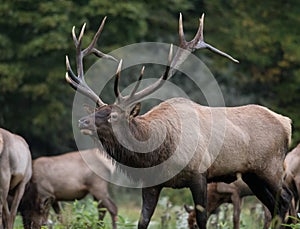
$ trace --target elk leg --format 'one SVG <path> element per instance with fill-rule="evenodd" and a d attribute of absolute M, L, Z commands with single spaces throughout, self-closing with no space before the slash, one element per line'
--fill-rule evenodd
<path fill-rule="evenodd" d="M 296 214 L 297 213 L 293 210 L 294 208 L 292 203 L 293 199 L 293 194 L 291 190 L 285 185 L 287 184 L 283 184 L 282 187 L 282 189 L 280 195 L 279 203 L 280 211 L 280 215 L 283 221 L 289 212 L 292 216 L 297 217 Z M 296 223 L 293 219 L 289 218 L 287 219 L 287 223 Z"/>
<path fill-rule="evenodd" d="M 17 213 L 18 207 L 22 198 L 22 197 L 24 193 L 26 184 L 24 180 L 16 187 L 16 189 L 14 195 L 13 201 L 11 207 L 10 213 L 9 224 L 8 228 L 13 228 L 14 221 Z"/>
<path fill-rule="evenodd" d="M 111 216 L 112 221 L 112 225 L 113 229 L 117 228 L 116 223 L 117 219 L 118 209 L 114 202 L 110 199 L 107 188 L 107 185 L 104 183 L 97 183 L 95 184 L 94 184 L 90 187 L 89 192 L 93 195 L 94 199 L 94 200 L 98 201 L 98 210 L 99 216 L 98 214 L 98 219 L 102 221 L 103 220 L 106 213 L 106 209 L 107 209 Z"/>
<path fill-rule="evenodd" d="M 10 213 L 9 210 L 8 205 L 6 201 L 6 199 L 4 199 L 4 201 L 2 205 L 1 210 L 2 215 L 1 220 L 0 229 L 7 228 L 9 220 Z"/>
<path fill-rule="evenodd" d="M 105 216 L 106 210 L 103 210 L 103 208 L 106 208 L 110 214 L 111 216 L 113 229 L 115 229 L 118 227 L 116 226 L 117 216 L 118 212 L 117 207 L 113 201 L 108 197 L 107 197 L 100 202 L 98 206 L 99 212 L 99 219 L 102 220 L 103 220 L 104 216 Z"/>
<path fill-rule="evenodd" d="M 142 210 L 138 225 L 138 229 L 146 229 L 148 226 L 150 222 L 150 220 L 153 214 L 156 207 L 161 189 L 161 187 L 155 186 L 157 187 L 143 188 L 142 191 Z"/>
<path fill-rule="evenodd" d="M 61 213 L 61 209 L 59 204 L 58 201 L 55 200 L 52 204 L 52 207 L 54 211 L 57 215 L 60 215 Z"/>
<path fill-rule="evenodd" d="M 264 215 L 264 224 L 263 229 L 267 229 L 271 227 L 270 226 L 272 218 L 271 214 L 267 207 L 263 205 Z"/>
<path fill-rule="evenodd" d="M 197 178 L 199 179 L 194 179 L 192 183 L 189 188 L 190 188 L 195 206 L 196 219 L 198 226 L 200 229 L 204 229 L 206 228 L 207 216 L 206 212 L 207 200 L 207 183 L 206 176 L 202 175 Z"/>
<path fill-rule="evenodd" d="M 272 185 L 263 180 L 255 174 L 244 174 L 243 179 L 248 185 L 253 192 L 258 198 L 269 210 L 273 218 L 277 215 L 283 220 L 289 208 L 289 204 L 292 198 L 292 194 L 289 189 L 285 187 L 281 188 L 277 186 L 279 185 L 274 184 Z"/>
<path fill-rule="evenodd" d="M 3 207 L 4 211 L 3 220 L 4 218 L 3 227 L 6 229 L 10 229 L 9 224 L 10 226 L 10 217 L 11 213 L 10 212 L 8 203 L 5 200 Z"/>
<path fill-rule="evenodd" d="M 24 229 L 33 229 L 32 224 L 31 226 L 31 221 L 24 211 L 22 209 L 21 213 L 23 225 Z"/>
<path fill-rule="evenodd" d="M 243 177 L 243 179 L 245 182 L 257 197 L 257 198 L 261 200 L 264 205 L 269 209 L 272 215 L 272 217 L 274 216 L 275 204 L 276 201 L 275 200 L 274 196 L 271 192 L 266 183 L 259 178 L 259 177 L 254 174 L 244 174 Z"/>
<path fill-rule="evenodd" d="M 8 177 L 11 177 L 9 176 L 4 176 L 9 173 L 7 172 L 9 171 L 4 171 L 4 168 L 2 172 L 1 170 L 0 179 L 0 219 L 0 229 L 6 228 L 7 226 L 8 218 L 10 214 L 8 205 L 7 200 L 9 189 L 9 185 L 10 181 Z"/>
<path fill-rule="evenodd" d="M 3 212 L 3 205 L 4 204 L 0 203 L 0 229 L 3 229 L 3 215 L 4 217 Z M 0 201 L 1 203 L 1 199 Z"/>
<path fill-rule="evenodd" d="M 60 203 L 56 200 L 54 200 L 53 204 L 52 202 L 52 207 L 54 211 L 57 216 L 58 221 L 62 222 L 62 218 L 61 211 Z"/>
<path fill-rule="evenodd" d="M 106 209 L 107 209 L 101 200 L 97 203 L 99 203 L 98 206 L 98 212 L 99 214 L 98 219 L 102 221 L 103 221 L 104 218 L 106 213 Z"/>
<path fill-rule="evenodd" d="M 238 192 L 236 191 L 235 190 L 232 194 L 231 198 L 233 205 L 234 210 L 233 217 L 233 223 L 234 229 L 240 229 L 240 221 L 241 205 L 241 200 Z"/>

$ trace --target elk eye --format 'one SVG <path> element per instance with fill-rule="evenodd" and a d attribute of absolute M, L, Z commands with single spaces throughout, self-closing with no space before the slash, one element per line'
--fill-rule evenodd
<path fill-rule="evenodd" d="M 111 121 L 116 121 L 118 118 L 118 113 L 116 112 L 112 112 L 111 115 Z"/>

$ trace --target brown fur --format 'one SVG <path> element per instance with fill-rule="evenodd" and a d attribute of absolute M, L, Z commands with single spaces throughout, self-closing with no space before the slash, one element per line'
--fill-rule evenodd
<path fill-rule="evenodd" d="M 97 149 L 93 149 L 79 152 L 72 152 L 58 156 L 46 157 L 41 157 L 33 161 L 33 175 L 28 188 L 24 196 L 20 210 L 23 217 L 24 227 L 27 228 L 38 228 L 47 223 L 47 220 L 50 209 L 52 205 L 58 214 L 59 212 L 59 208 L 58 201 L 72 201 L 76 199 L 81 199 L 89 193 L 93 196 L 95 200 L 99 201 L 99 209 L 106 208 L 111 213 L 113 228 L 116 228 L 117 207 L 109 197 L 107 181 L 102 178 L 98 174 L 106 176 L 111 174 L 114 169 L 110 161 L 103 157 Z M 100 211 L 99 218 L 102 220 L 106 211 Z M 97 174 L 90 169 L 95 167 L 97 164 Z"/>
<path fill-rule="evenodd" d="M 283 171 L 283 163 L 291 138 L 291 120 L 264 107 L 255 105 L 227 108 L 223 107 L 217 108 L 205 107 L 183 98 L 174 98 L 161 103 L 143 115 L 128 119 L 128 111 L 124 111 L 116 105 L 106 105 L 98 109 L 95 113 L 80 119 L 80 129 L 89 129 L 99 138 L 107 152 L 113 159 L 126 165 L 140 168 L 154 166 L 170 157 L 179 144 L 177 140 L 182 140 L 180 156 L 173 161 L 174 166 L 187 164 L 179 174 L 164 183 L 157 186 L 155 193 L 153 189 L 145 189 L 145 201 L 149 191 L 159 195 L 161 187 L 171 187 L 175 188 L 188 187 L 192 190 L 193 196 L 199 200 L 205 196 L 206 189 L 205 182 L 201 184 L 201 176 L 205 175 L 209 182 L 214 181 L 224 181 L 229 182 L 235 179 L 237 173 L 241 173 L 244 180 L 258 197 L 269 209 L 274 215 L 278 214 L 283 218 L 289 206 L 290 193 L 282 189 Z M 124 147 L 117 139 L 116 135 L 127 138 L 131 133 L 136 139 L 124 139 L 130 143 L 137 139 L 146 141 L 151 135 L 164 138 L 162 144 L 148 154 L 141 154 Z M 147 228 L 149 212 L 141 218 L 139 228 Z M 164 169 L 158 174 L 153 174 L 153 179 L 157 179 L 173 170 L 169 167 Z M 193 134 L 186 136 L 182 132 L 182 120 Z M 140 177 L 143 182 L 148 175 L 141 172 Z M 188 147 L 196 142 L 196 148 L 192 149 Z M 275 205 L 278 200 L 280 209 L 275 209 Z M 187 155 L 194 153 L 190 161 Z M 112 121 L 111 114 L 118 117 Z M 282 196 L 276 201 L 277 193 Z M 137 174 L 129 174 L 133 179 Z M 199 189 L 204 193 L 201 198 Z M 197 116 L 196 120 L 192 119 L 193 115 Z M 150 215 L 153 214 L 152 207 Z M 200 129 L 195 129 L 198 125 Z M 201 204 L 205 206 L 205 201 Z M 115 129 L 111 130 L 113 125 Z"/>
<path fill-rule="evenodd" d="M 16 215 L 18 207 L 24 192 L 26 184 L 29 181 L 32 174 L 31 159 L 31 154 L 29 148 L 27 144 L 23 138 L 17 135 L 13 134 L 6 130 L 0 128 L 0 216 L 0 228 L 12 229 Z M 8 202 L 8 194 L 11 200 Z"/>
<path fill-rule="evenodd" d="M 286 171 L 285 181 L 287 185 L 292 191 L 294 195 L 294 209 L 297 213 L 299 211 L 300 201 L 299 203 L 300 191 L 300 142 L 292 151 L 287 154 L 285 161 L 285 173 Z"/>

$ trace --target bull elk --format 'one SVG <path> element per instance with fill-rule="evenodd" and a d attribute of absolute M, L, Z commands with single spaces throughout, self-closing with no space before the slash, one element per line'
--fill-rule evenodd
<path fill-rule="evenodd" d="M 33 161 L 33 174 L 23 198 L 20 207 L 20 211 L 23 218 L 24 229 L 30 228 L 37 229 L 46 224 L 51 206 L 52 206 L 56 213 L 60 214 L 60 209 L 58 201 L 72 201 L 76 199 L 81 199 L 90 193 L 98 203 L 99 215 L 99 219 L 103 220 L 106 211 L 103 208 L 107 209 L 111 216 L 112 220 L 112 228 L 116 229 L 117 209 L 116 205 L 111 199 L 109 195 L 107 181 L 98 175 L 99 174 L 108 178 L 115 169 L 110 160 L 105 157 L 95 148 L 90 150 L 84 150 L 80 152 L 72 152 L 57 156 L 45 157 L 41 157 Z M 87 162 L 98 163 L 97 175 L 92 169 L 96 166 L 92 168 L 87 165 Z"/>
<path fill-rule="evenodd" d="M 93 100 L 97 105 L 95 112 L 80 119 L 79 126 L 81 132 L 94 138 L 96 142 L 102 145 L 110 157 L 117 162 L 117 166 L 133 179 L 143 183 L 142 194 L 142 210 L 138 225 L 139 229 L 147 228 L 157 204 L 162 187 L 182 188 L 187 186 L 191 191 L 195 206 L 197 206 L 196 217 L 199 228 L 206 228 L 206 202 L 207 182 L 218 181 L 231 182 L 236 179 L 236 174 L 241 173 L 243 179 L 255 194 L 268 208 L 273 216 L 278 215 L 283 219 L 289 205 L 291 194 L 282 184 L 283 174 L 283 160 L 286 154 L 291 137 L 291 120 L 262 106 L 256 105 L 249 105 L 237 107 L 209 107 L 200 105 L 186 98 L 172 98 L 161 103 L 142 115 L 138 115 L 140 101 L 163 86 L 165 81 L 169 79 L 188 54 L 197 49 L 207 48 L 236 62 L 232 57 L 205 43 L 203 39 L 203 28 L 204 16 L 201 17 L 198 30 L 195 36 L 191 41 L 187 42 L 184 37 L 181 13 L 179 20 L 179 32 L 180 46 L 173 57 L 171 45 L 166 70 L 156 82 L 138 91 L 144 71 L 142 67 L 139 79 L 129 95 L 125 96 L 121 94 L 118 86 L 121 73 L 122 61 L 120 61 L 116 73 L 114 89 L 116 97 L 116 102 L 112 104 L 105 104 L 97 94 L 91 90 L 84 79 L 83 60 L 85 56 L 93 53 L 99 56 L 109 57 L 94 47 L 104 25 L 105 18 L 90 45 L 85 49 L 81 51 L 81 45 L 84 32 L 84 25 L 77 39 L 73 28 L 73 38 L 76 48 L 77 76 L 72 70 L 67 56 L 66 59 L 66 79 L 72 88 Z M 156 181 L 164 181 L 151 186 L 150 179 Z M 171 178 L 164 180 L 167 174 L 176 174 Z M 179 167 L 183 169 L 177 171 Z"/>
<path fill-rule="evenodd" d="M 13 229 L 14 222 L 19 204 L 24 193 L 25 187 L 30 178 L 32 174 L 31 159 L 31 154 L 28 146 L 26 142 L 21 136 L 13 134 L 5 129 L 0 128 L 0 228 Z M 8 194 L 11 199 L 12 200 L 8 200 Z"/>

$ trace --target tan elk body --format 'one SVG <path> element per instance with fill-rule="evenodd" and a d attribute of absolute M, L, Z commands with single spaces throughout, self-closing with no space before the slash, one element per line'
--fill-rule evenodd
<path fill-rule="evenodd" d="M 180 14 L 179 26 L 180 48 L 173 57 L 171 45 L 169 59 L 165 72 L 156 82 L 141 90 L 137 91 L 144 72 L 143 67 L 136 85 L 128 96 L 121 95 L 118 87 L 122 65 L 121 60 L 117 69 L 114 89 L 116 97 L 116 102 L 109 105 L 105 104 L 97 94 L 93 92 L 85 82 L 83 67 L 83 58 L 87 55 L 92 53 L 98 56 L 113 58 L 102 53 L 94 47 L 104 25 L 104 20 L 90 45 L 85 49 L 81 51 L 81 44 L 85 26 L 81 30 L 78 39 L 73 28 L 73 39 L 76 47 L 77 57 L 77 75 L 72 71 L 68 58 L 66 58 L 67 71 L 66 76 L 67 81 L 72 87 L 91 99 L 97 104 L 95 112 L 79 120 L 79 127 L 83 133 L 92 136 L 96 142 L 101 142 L 107 153 L 117 162 L 117 166 L 133 179 L 143 183 L 142 195 L 143 203 L 141 215 L 138 226 L 139 229 L 147 228 L 158 201 L 160 192 L 163 187 L 181 188 L 186 187 L 190 188 L 196 208 L 196 217 L 198 226 L 202 229 L 206 227 L 206 201 L 207 182 L 218 181 L 231 182 L 236 179 L 236 174 L 241 173 L 243 179 L 259 199 L 267 206 L 274 216 L 278 215 L 283 219 L 288 208 L 292 193 L 283 184 L 283 163 L 291 138 L 291 120 L 264 107 L 256 105 L 249 105 L 229 108 L 225 107 L 214 108 L 203 106 L 184 98 L 174 98 L 162 102 L 143 115 L 138 115 L 139 103 L 142 99 L 158 90 L 184 60 L 189 53 L 197 49 L 207 48 L 234 61 L 232 57 L 218 50 L 203 41 L 203 16 L 200 20 L 198 32 L 192 41 L 188 42 L 184 39 L 182 18 Z M 164 180 L 170 173 L 175 176 Z"/>
<path fill-rule="evenodd" d="M 26 184 L 29 181 L 32 174 L 31 155 L 29 148 L 27 144 L 23 138 L 8 131 L 4 129 L 0 128 L 0 210 L 1 214 L 0 223 L 0 228 L 12 229 L 16 215 L 18 207 L 24 192 Z M 12 201 L 8 201 L 8 195 L 10 195 Z"/>
<path fill-rule="evenodd" d="M 72 152 L 57 156 L 45 157 L 41 157 L 33 161 L 33 175 L 26 193 L 25 194 L 20 208 L 25 228 L 39 228 L 47 223 L 49 211 L 52 205 L 57 214 L 60 212 L 58 201 L 72 201 L 81 199 L 90 193 L 99 203 L 99 217 L 102 221 L 105 213 L 104 208 L 108 210 L 112 218 L 113 228 L 116 228 L 117 207 L 111 199 L 108 190 L 108 182 L 100 176 L 109 177 L 114 170 L 114 167 L 108 159 L 99 153 L 97 149 L 85 150 L 79 152 Z M 98 167 L 96 174 L 93 170 L 95 163 Z"/>
<path fill-rule="evenodd" d="M 286 181 L 288 187 L 293 191 L 294 197 L 294 202 L 295 206 L 294 207 L 297 213 L 298 211 L 299 213 L 300 205 L 300 201 L 299 203 L 300 195 L 300 142 L 295 148 L 288 153 L 285 159 L 285 172 L 286 170 L 285 183 Z"/>

